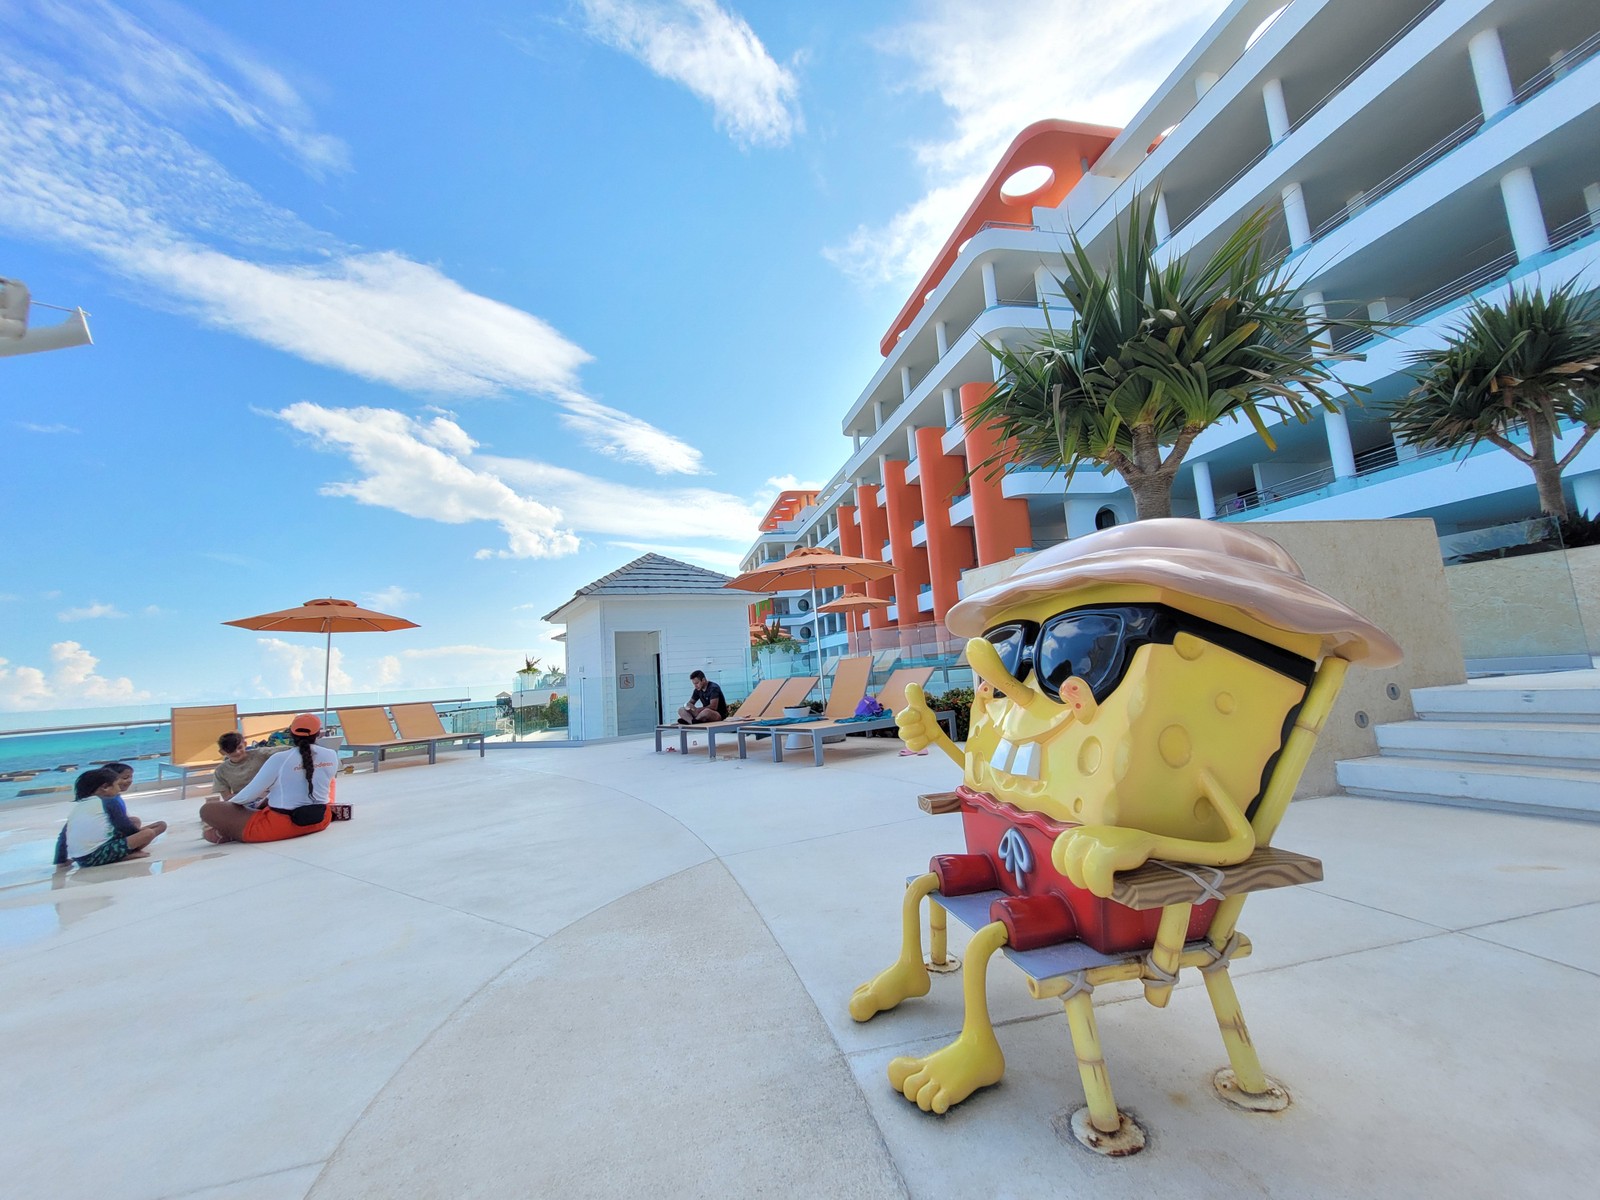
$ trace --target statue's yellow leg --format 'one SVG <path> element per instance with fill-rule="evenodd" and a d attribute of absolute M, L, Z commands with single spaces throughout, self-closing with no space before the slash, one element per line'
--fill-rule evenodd
<path fill-rule="evenodd" d="M 946 908 L 937 901 L 929 899 L 930 950 L 926 965 L 931 972 L 950 973 L 960 969 L 961 962 L 960 957 L 948 953 L 948 920 Z"/>
<path fill-rule="evenodd" d="M 905 999 L 926 995 L 930 989 L 929 973 L 923 961 L 920 908 L 921 900 L 937 889 L 938 877 L 930 872 L 913 880 L 907 887 L 902 908 L 902 941 L 899 959 L 876 977 L 856 989 L 849 1002 L 849 1012 L 856 1021 L 864 1023 L 879 1012 L 892 1009 Z"/>
<path fill-rule="evenodd" d="M 889 1062 L 888 1073 L 891 1084 L 923 1110 L 942 1114 L 980 1088 L 996 1083 L 1004 1076 L 1005 1060 L 993 1030 L 987 1006 L 986 979 L 988 960 L 1007 940 L 1004 924 L 995 921 L 976 932 L 968 942 L 963 990 L 965 1010 L 962 1030 L 954 1042 L 924 1058 L 899 1057 Z"/>
<path fill-rule="evenodd" d="M 1184 947 L 1184 940 L 1192 909 L 1192 903 L 1168 904 L 1162 911 L 1155 943 L 1149 957 L 1149 963 L 1158 977 L 1153 980 L 1147 979 L 1144 985 L 1146 1000 L 1154 1007 L 1163 1008 L 1167 1005 L 1175 982 L 1178 963 Z"/>

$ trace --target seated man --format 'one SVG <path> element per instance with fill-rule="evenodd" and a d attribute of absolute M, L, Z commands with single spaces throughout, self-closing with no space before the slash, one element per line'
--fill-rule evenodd
<path fill-rule="evenodd" d="M 214 771 L 214 787 L 223 800 L 230 799 L 252 781 L 262 766 L 276 751 L 271 746 L 248 747 L 242 735 L 235 731 L 229 731 L 218 737 L 218 746 L 225 758 Z"/>
<path fill-rule="evenodd" d="M 689 702 L 678 710 L 678 724 L 708 723 L 724 719 L 727 714 L 727 704 L 722 690 L 717 683 L 709 681 L 703 671 L 695 670 L 690 677 L 694 690 Z"/>

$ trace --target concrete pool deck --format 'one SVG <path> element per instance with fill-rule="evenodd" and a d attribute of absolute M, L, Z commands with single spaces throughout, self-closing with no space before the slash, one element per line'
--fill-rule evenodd
<path fill-rule="evenodd" d="M 130 795 L 134 814 L 173 823 L 151 859 L 83 872 L 52 872 L 49 854 L 67 802 L 0 806 L 0 1129 L 0 1193 L 18 1197 L 237 1198 L 617 1196 L 1319 1196 L 1584 1194 L 1600 1171 L 1600 825 L 1335 796 L 1295 803 L 1277 842 L 1325 860 L 1326 882 L 1252 897 L 1240 925 L 1257 949 L 1234 966 L 1241 1003 L 1267 1071 L 1288 1085 L 1295 1103 L 1282 1115 L 1244 1115 L 1215 1100 L 1208 1081 L 1226 1059 L 1203 989 L 1188 972 L 1166 1012 L 1149 1008 L 1129 985 L 1095 993 L 1116 1098 L 1150 1133 L 1144 1154 L 1115 1162 L 1084 1152 L 1063 1129 L 1083 1098 L 1060 1004 L 1030 1000 L 1014 967 L 997 957 L 988 988 L 1009 1075 L 942 1118 L 921 1113 L 888 1086 L 887 1061 L 945 1043 L 961 1026 L 961 975 L 934 978 L 932 994 L 859 1026 L 844 1011 L 850 990 L 893 959 L 903 879 L 961 843 L 959 818 L 919 813 L 915 794 L 954 786 L 956 770 L 938 755 L 900 758 L 886 743 L 832 745 L 827 767 L 654 754 L 649 740 L 440 758 L 435 767 L 398 760 L 338 782 L 356 818 L 311 838 L 265 846 L 210 846 L 199 837 L 193 797 Z"/>

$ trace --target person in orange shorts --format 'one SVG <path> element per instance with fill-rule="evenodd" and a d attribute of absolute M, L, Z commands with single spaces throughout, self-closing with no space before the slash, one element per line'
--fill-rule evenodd
<path fill-rule="evenodd" d="M 315 744 L 322 722 L 313 713 L 296 716 L 288 727 L 294 746 L 271 756 L 247 785 L 227 800 L 207 801 L 200 810 L 203 837 L 214 844 L 230 841 L 267 842 L 304 836 L 324 830 L 330 822 L 332 784 L 338 768 L 337 752 Z"/>

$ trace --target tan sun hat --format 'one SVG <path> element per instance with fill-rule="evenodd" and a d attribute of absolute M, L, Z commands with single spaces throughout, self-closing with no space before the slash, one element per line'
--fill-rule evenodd
<path fill-rule="evenodd" d="M 1183 518 L 1143 520 L 1097 532 L 1041 551 L 1003 582 L 958 602 L 946 615 L 946 628 L 961 638 L 979 636 L 1014 605 L 1096 584 L 1131 584 L 1161 587 L 1175 593 L 1223 604 L 1274 629 L 1321 636 L 1323 653 L 1377 667 L 1392 666 L 1403 658 L 1397 642 L 1350 607 L 1307 583 L 1295 560 L 1275 542 L 1238 525 Z"/>

